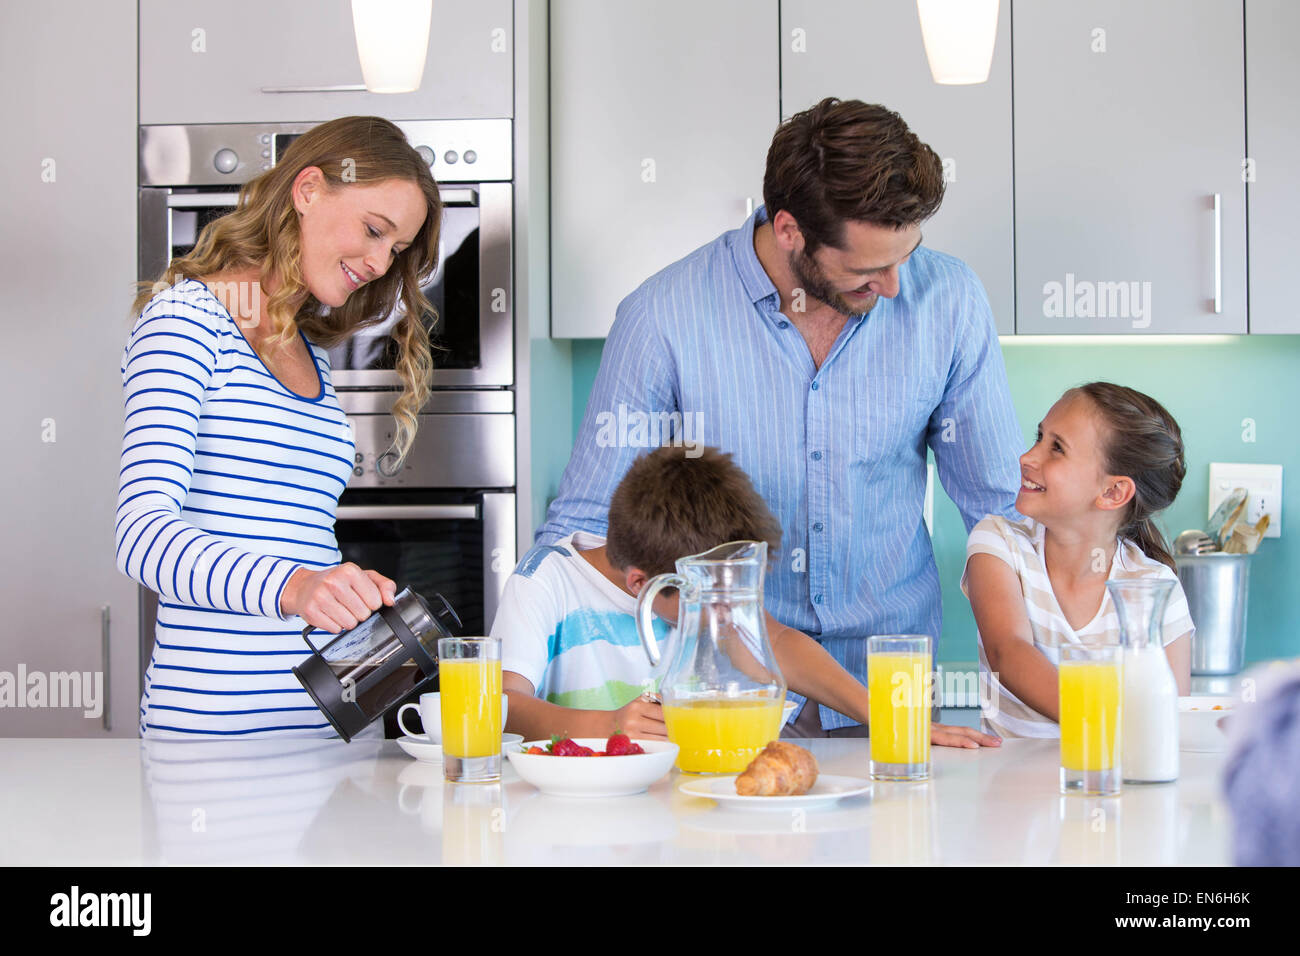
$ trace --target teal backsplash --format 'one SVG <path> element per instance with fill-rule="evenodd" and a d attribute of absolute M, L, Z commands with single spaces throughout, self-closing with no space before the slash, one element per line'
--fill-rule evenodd
<path fill-rule="evenodd" d="M 1263 541 L 1252 565 L 1246 650 L 1247 661 L 1300 655 L 1300 600 L 1292 589 L 1300 578 L 1300 503 L 1295 482 L 1300 480 L 1300 449 L 1295 424 L 1287 425 L 1289 416 L 1300 416 L 1300 336 L 1224 336 L 1211 341 L 1151 337 L 1130 341 L 1072 339 L 1067 342 L 1004 339 L 1003 352 L 1014 403 L 1028 448 L 1038 422 L 1066 388 L 1092 380 L 1108 380 L 1144 391 L 1165 405 L 1178 421 L 1184 435 L 1188 473 L 1177 501 L 1157 520 L 1170 538 L 1186 528 L 1203 528 L 1207 518 L 1208 468 L 1211 461 L 1280 464 L 1284 467 L 1282 537 Z M 940 643 L 939 660 L 968 662 L 976 659 L 976 632 L 970 608 L 958 585 L 965 555 L 966 531 L 955 505 L 936 486 L 933 541 L 943 589 L 944 628 Z M 575 340 L 572 344 L 573 396 L 573 433 L 575 437 L 598 369 L 603 340 Z M 1246 418 L 1254 422 L 1254 442 L 1244 441 Z"/>

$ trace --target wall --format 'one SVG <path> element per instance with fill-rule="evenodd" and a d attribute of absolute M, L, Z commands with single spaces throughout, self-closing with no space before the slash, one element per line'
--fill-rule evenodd
<path fill-rule="evenodd" d="M 1171 336 L 1136 338 L 1117 343 L 1109 339 L 1003 339 L 1003 351 L 1012 395 L 1028 447 L 1038 422 L 1065 388 L 1093 380 L 1109 380 L 1145 391 L 1167 407 L 1183 429 L 1189 471 L 1177 501 L 1159 520 L 1169 538 L 1186 529 L 1205 527 L 1209 461 L 1282 464 L 1284 468 L 1282 538 L 1264 540 L 1252 567 L 1246 650 L 1247 661 L 1300 654 L 1300 606 L 1291 590 L 1300 573 L 1300 497 L 1295 490 L 1300 479 L 1300 446 L 1287 419 L 1300 408 L 1300 336 L 1228 336 L 1192 338 Z M 939 656 L 942 661 L 975 661 L 975 628 L 969 605 L 958 586 L 964 560 L 966 532 L 956 507 L 936 488 L 934 543 L 943 590 L 944 624 Z M 572 430 L 576 435 L 599 363 L 603 340 L 572 341 Z M 1255 442 L 1243 441 L 1243 420 L 1254 420 Z"/>

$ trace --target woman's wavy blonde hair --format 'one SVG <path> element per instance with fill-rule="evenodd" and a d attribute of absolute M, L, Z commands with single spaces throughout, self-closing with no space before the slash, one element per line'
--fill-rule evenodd
<path fill-rule="evenodd" d="M 235 210 L 207 224 L 189 255 L 173 259 L 157 282 L 139 282 L 131 313 L 137 317 L 153 296 L 185 277 L 197 277 L 258 265 L 263 286 L 271 276 L 281 277 L 280 285 L 264 304 L 274 342 L 287 345 L 300 328 L 310 340 L 327 349 L 361 329 L 384 322 L 400 299 L 404 312 L 392 333 L 400 346 L 395 368 L 404 384 L 393 410 L 396 423 L 395 451 L 404 459 L 414 439 L 418 423 L 417 414 L 429 397 L 433 361 L 427 329 L 419 317 L 436 312 L 420 288 L 437 267 L 442 207 L 438 187 L 427 166 L 396 125 L 378 116 L 349 116 L 322 123 L 295 139 L 274 167 L 241 186 Z M 384 275 L 359 287 L 340 308 L 324 308 L 303 283 L 300 265 L 300 220 L 292 200 L 292 185 L 303 168 L 319 167 L 330 190 L 394 179 L 411 181 L 421 189 L 428 207 L 424 222 L 410 246 L 400 252 Z M 305 294 L 295 312 L 291 304 Z"/>

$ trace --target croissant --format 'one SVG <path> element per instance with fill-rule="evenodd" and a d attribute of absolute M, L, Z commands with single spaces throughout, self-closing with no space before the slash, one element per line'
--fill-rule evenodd
<path fill-rule="evenodd" d="M 743 796 L 783 796 L 804 794 L 812 787 L 818 777 L 818 767 L 815 759 L 809 751 L 785 741 L 776 740 L 769 743 L 736 780 L 736 793 Z"/>

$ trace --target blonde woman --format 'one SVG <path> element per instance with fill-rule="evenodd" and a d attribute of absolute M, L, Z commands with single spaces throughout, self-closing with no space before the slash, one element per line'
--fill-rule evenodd
<path fill-rule="evenodd" d="M 309 652 L 300 635 L 305 622 L 332 633 L 348 628 L 394 597 L 394 581 L 341 560 L 334 530 L 336 504 L 353 468 L 353 435 L 331 385 L 327 349 L 363 327 L 383 322 L 400 302 L 398 370 L 405 386 L 395 408 L 397 453 L 404 457 L 415 435 L 418 411 L 428 397 L 431 360 L 427 330 L 417 318 L 433 309 L 419 289 L 437 264 L 441 201 L 429 169 L 395 125 L 378 117 L 346 117 L 319 125 L 295 140 L 275 167 L 243 186 L 235 210 L 207 225 L 190 254 L 173 260 L 157 283 L 144 283 L 131 309 L 137 317 L 123 354 L 125 424 L 116 526 L 117 566 L 159 596 L 158 624 L 140 708 L 140 734 L 145 737 L 333 736 L 333 731 L 290 671 Z"/>

